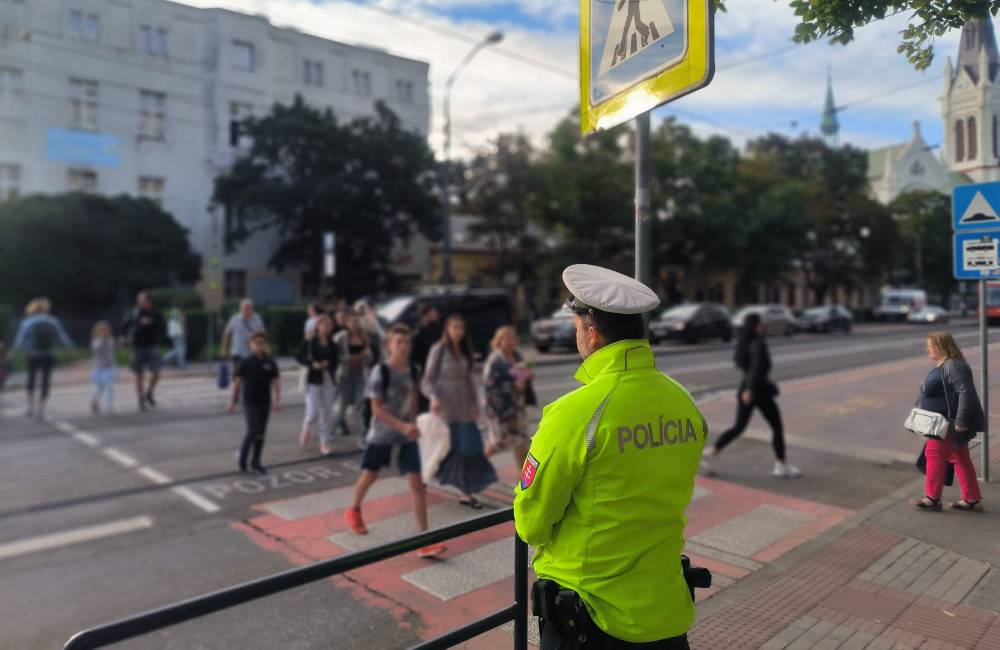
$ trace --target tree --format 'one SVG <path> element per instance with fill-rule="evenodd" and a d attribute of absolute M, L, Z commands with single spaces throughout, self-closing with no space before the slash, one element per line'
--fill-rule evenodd
<path fill-rule="evenodd" d="M 837 43 L 846 44 L 853 40 L 854 29 L 898 13 L 910 13 L 910 21 L 902 34 L 902 42 L 896 50 L 904 54 L 917 69 L 926 69 L 933 60 L 933 41 L 951 29 L 959 28 L 972 19 L 988 19 L 1000 12 L 1000 0 L 977 1 L 969 0 L 791 0 L 790 5 L 802 22 L 796 26 L 794 39 L 799 42 L 808 42 L 821 38 L 828 38 Z"/>
<path fill-rule="evenodd" d="M 304 268 L 307 276 L 317 282 L 321 272 L 321 245 L 323 233 L 331 230 L 337 234 L 337 270 L 334 289 L 338 296 L 352 297 L 393 289 L 398 281 L 390 266 L 390 253 L 396 243 L 407 242 L 418 232 L 430 238 L 439 237 L 439 205 L 434 157 L 422 135 L 405 130 L 397 117 L 379 101 L 375 115 L 340 124 L 330 110 L 323 112 L 306 105 L 300 96 L 290 105 L 275 105 L 268 116 L 247 121 L 244 131 L 253 141 L 250 151 L 215 181 L 215 197 L 238 222 L 227 235 L 227 247 L 233 249 L 256 232 L 275 229 L 281 241 L 268 263 L 278 271 L 288 267 Z"/>
<path fill-rule="evenodd" d="M 949 196 L 933 191 L 912 191 L 900 195 L 890 204 L 889 209 L 899 225 L 902 236 L 900 275 L 896 279 L 901 282 L 925 288 L 939 297 L 944 305 L 949 304 L 949 298 L 955 287 L 951 246 L 951 202 Z"/>
<path fill-rule="evenodd" d="M 487 149 L 479 153 L 469 163 L 464 176 L 466 193 L 465 208 L 483 219 L 471 228 L 475 234 L 485 236 L 496 243 L 500 259 L 496 280 L 502 281 L 506 272 L 514 270 L 523 281 L 534 276 L 535 265 L 531 259 L 539 244 L 529 228 L 532 216 L 538 212 L 538 203 L 543 192 L 541 177 L 535 162 L 534 148 L 525 133 L 512 134 L 500 134 Z"/>
<path fill-rule="evenodd" d="M 124 196 L 111 197 L 74 193 L 58 195 L 35 195 L 0 204 L 0 303 L 20 305 L 37 296 L 48 296 L 58 309 L 74 314 L 93 316 L 104 312 L 144 288 L 192 284 L 200 278 L 200 258 L 191 250 L 186 230 L 152 201 Z"/>

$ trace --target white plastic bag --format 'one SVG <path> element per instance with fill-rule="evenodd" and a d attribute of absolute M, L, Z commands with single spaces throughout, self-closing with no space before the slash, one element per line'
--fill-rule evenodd
<path fill-rule="evenodd" d="M 446 421 L 438 415 L 429 412 L 421 414 L 417 417 L 416 424 L 420 431 L 419 447 L 423 482 L 427 483 L 434 477 L 441 463 L 450 451 L 450 429 Z"/>

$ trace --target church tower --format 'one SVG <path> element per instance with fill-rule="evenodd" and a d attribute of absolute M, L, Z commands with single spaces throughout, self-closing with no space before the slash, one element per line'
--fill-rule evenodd
<path fill-rule="evenodd" d="M 828 69 L 827 88 L 823 114 L 820 125 L 820 130 L 828 145 L 834 146 L 838 145 L 839 124 L 836 113 L 837 109 L 834 100 L 832 84 L 832 74 Z"/>
<path fill-rule="evenodd" d="M 944 140 L 944 160 L 951 170 L 966 174 L 975 182 L 1000 180 L 1000 87 L 1000 62 L 994 28 L 991 19 L 981 20 L 969 20 L 963 27 L 957 60 L 957 64 L 953 67 L 951 57 L 946 62 L 942 109 Z"/>

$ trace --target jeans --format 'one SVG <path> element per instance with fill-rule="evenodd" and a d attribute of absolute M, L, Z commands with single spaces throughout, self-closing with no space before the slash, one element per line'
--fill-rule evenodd
<path fill-rule="evenodd" d="M 250 457 L 250 467 L 260 467 L 262 449 L 271 407 L 271 403 L 259 404 L 248 404 L 244 403 L 243 407 L 246 423 L 246 433 L 240 449 L 239 465 L 242 470 L 246 467 L 248 454 Z"/>
<path fill-rule="evenodd" d="M 772 430 L 772 445 L 776 460 L 785 461 L 785 446 L 783 434 L 783 427 L 779 409 L 773 397 L 756 397 L 749 405 L 744 403 L 737 394 L 737 410 L 736 421 L 730 429 L 721 434 L 715 443 L 715 448 L 720 451 L 731 442 L 745 431 L 755 407 L 760 411 L 769 424 Z"/>
<path fill-rule="evenodd" d="M 334 424 L 346 434 L 351 434 L 353 429 L 364 435 L 364 423 L 362 419 L 361 407 L 365 400 L 364 391 L 365 371 L 361 369 L 352 369 L 342 375 L 338 380 L 336 406 L 334 413 Z M 348 408 L 351 408 L 353 422 L 349 423 L 347 417 Z"/>
<path fill-rule="evenodd" d="M 34 394 L 36 385 L 36 375 L 40 374 L 40 396 L 42 400 L 46 400 L 49 396 L 51 375 L 54 365 L 54 356 L 50 355 L 41 356 L 27 357 L 28 369 L 27 392 L 29 396 Z"/>
<path fill-rule="evenodd" d="M 323 385 L 309 384 L 307 390 L 306 414 L 303 424 L 303 429 L 310 430 L 312 426 L 318 419 L 319 425 L 319 436 L 321 444 L 328 445 L 332 442 L 334 421 L 335 386 L 328 374 L 324 374 L 324 381 Z"/>
<path fill-rule="evenodd" d="M 185 337 L 181 336 L 171 337 L 172 345 L 172 349 L 164 355 L 162 359 L 164 363 L 176 362 L 177 368 L 184 368 L 186 364 L 186 344 Z"/>
<path fill-rule="evenodd" d="M 963 499 L 969 503 L 981 500 L 981 495 L 976 475 L 976 471 L 971 458 L 968 445 L 959 447 L 954 444 L 954 433 L 952 429 L 944 440 L 928 439 L 926 445 L 925 453 L 927 462 L 926 471 L 925 490 L 926 496 L 936 499 L 941 497 L 947 469 L 949 463 L 953 463 Z"/>

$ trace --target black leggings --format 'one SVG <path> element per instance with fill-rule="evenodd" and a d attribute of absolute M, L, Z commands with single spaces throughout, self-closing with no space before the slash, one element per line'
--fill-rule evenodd
<path fill-rule="evenodd" d="M 773 397 L 757 397 L 748 405 L 743 403 L 738 392 L 737 397 L 737 409 L 736 420 L 732 427 L 719 436 L 715 443 L 715 450 L 720 451 L 744 432 L 750 420 L 754 407 L 758 409 L 770 425 L 772 432 L 772 445 L 776 459 L 783 462 L 785 458 L 785 446 L 781 416 L 779 408 Z"/>
<path fill-rule="evenodd" d="M 46 400 L 49 396 L 51 375 L 54 364 L 54 357 L 50 355 L 47 356 L 29 357 L 27 361 L 28 367 L 27 393 L 33 396 L 36 385 L 36 376 L 40 371 L 41 379 L 40 396 L 42 400 Z"/>
<path fill-rule="evenodd" d="M 240 449 L 239 464 L 242 469 L 246 466 L 247 456 L 251 456 L 250 465 L 255 468 L 261 464 L 261 455 L 268 421 L 271 408 L 271 404 L 248 404 L 244 403 L 243 407 L 247 427 L 245 436 Z"/>

